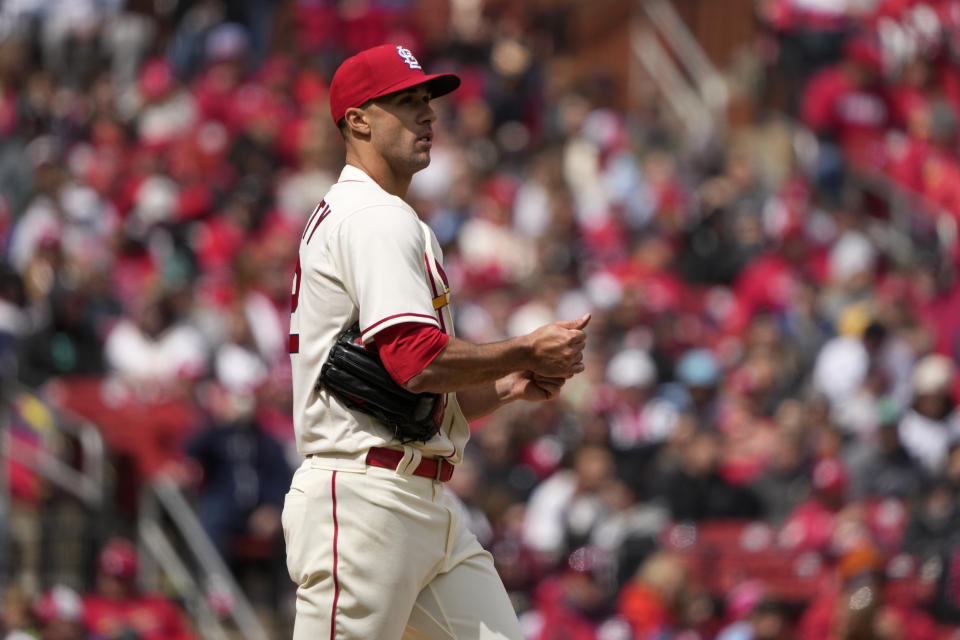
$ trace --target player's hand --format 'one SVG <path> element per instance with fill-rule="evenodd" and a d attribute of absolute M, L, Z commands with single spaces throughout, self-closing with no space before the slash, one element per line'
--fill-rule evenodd
<path fill-rule="evenodd" d="M 551 400 L 557 397 L 563 385 L 566 381 L 566 377 L 555 377 L 543 376 L 528 370 L 514 373 L 503 378 L 508 390 L 506 395 L 511 400 L 524 400 L 535 402 Z"/>
<path fill-rule="evenodd" d="M 583 370 L 583 352 L 586 342 L 586 335 L 584 331 L 591 317 L 589 313 L 576 320 L 554 322 L 539 328 L 530 334 L 533 350 L 533 365 L 531 369 L 542 376 L 569 378 Z"/>

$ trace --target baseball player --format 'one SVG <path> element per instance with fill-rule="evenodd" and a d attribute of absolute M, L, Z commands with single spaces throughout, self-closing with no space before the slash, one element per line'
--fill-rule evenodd
<path fill-rule="evenodd" d="M 432 638 L 521 639 L 515 613 L 490 557 L 467 529 L 444 485 L 460 461 L 469 435 L 468 422 L 515 400 L 539 401 L 553 399 L 567 379 L 583 370 L 582 355 L 588 317 L 544 325 L 526 336 L 480 346 L 455 338 L 441 251 L 434 234 L 403 199 L 414 173 L 429 165 L 435 118 L 430 100 L 453 91 L 461 82 L 454 74 L 427 75 L 408 48 L 383 44 L 348 58 L 335 73 L 330 86 L 331 114 L 346 143 L 346 167 L 304 226 L 292 288 L 290 349 L 293 372 L 294 421 L 298 450 L 306 458 L 294 476 L 282 513 L 289 574 L 297 586 L 295 640 Z M 328 352 L 341 333 L 358 321 L 364 348 L 376 350 L 392 380 L 411 392 L 443 394 L 435 417 L 438 429 L 429 440 L 400 444 L 392 430 L 369 415 L 349 408 L 317 382 Z"/>

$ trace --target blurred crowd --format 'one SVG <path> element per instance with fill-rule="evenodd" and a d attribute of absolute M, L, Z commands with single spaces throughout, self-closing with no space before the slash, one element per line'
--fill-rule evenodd
<path fill-rule="evenodd" d="M 763 3 L 771 33 L 779 40 L 782 68 L 803 78 L 802 91 L 792 98 L 803 122 L 828 142 L 818 167 L 821 179 L 836 173 L 838 164 L 852 165 L 865 172 L 886 174 L 901 188 L 919 195 L 929 208 L 939 209 L 954 217 L 960 216 L 960 168 L 956 156 L 958 116 L 960 112 L 960 8 L 950 0 L 886 0 L 862 3 L 828 3 L 786 0 L 773 0 Z"/>
<path fill-rule="evenodd" d="M 114 537 L 105 541 L 96 558 L 96 575 L 93 587 L 83 595 L 70 586 L 58 583 L 33 596 L 18 585 L 6 586 L 2 593 L 2 609 L 0 613 L 6 640 L 104 640 L 116 638 L 126 640 L 196 640 L 189 622 L 177 603 L 163 594 L 144 591 L 138 587 L 139 555 L 133 542 L 123 537 Z"/>
<path fill-rule="evenodd" d="M 813 135 L 758 107 L 755 121 L 692 146 L 650 89 L 627 100 L 613 70 L 576 65 L 578 2 L 359 0 L 23 1 L 0 3 L 0 361 L 23 385 L 100 426 L 125 479 L 171 476 L 191 495 L 207 532 L 232 564 L 255 557 L 283 568 L 278 514 L 294 466 L 286 331 L 296 247 L 302 226 L 343 165 L 343 148 L 329 116 L 326 86 L 339 61 L 354 51 L 387 41 L 409 46 L 431 71 L 454 70 L 464 79 L 460 90 L 439 101 L 432 165 L 414 178 L 408 200 L 435 231 L 444 249 L 459 336 L 486 343 L 591 311 L 586 371 L 552 404 L 512 406 L 475 424 L 472 444 L 449 484 L 501 572 L 530 640 L 861 638 L 956 639 L 960 610 L 960 419 L 956 412 L 960 293 L 955 246 L 942 225 L 960 213 L 956 126 L 960 99 L 956 53 L 960 0 L 763 1 L 756 6 L 757 41 L 746 44 L 770 74 L 793 78 L 787 108 Z M 155 636 L 74 625 L 75 635 L 53 631 L 39 612 L 50 598 L 76 622 L 89 598 L 23 575 L 24 592 L 3 594 L 3 630 L 58 638 Z M 906 229 L 883 202 L 860 190 L 852 177 L 883 175 L 931 204 L 913 209 Z M 43 509 L 45 494 L 27 468 L 10 469 L 11 511 Z M 44 417 L 23 401 L 15 437 L 35 443 Z M 130 484 L 118 487 L 118 520 L 130 515 Z"/>

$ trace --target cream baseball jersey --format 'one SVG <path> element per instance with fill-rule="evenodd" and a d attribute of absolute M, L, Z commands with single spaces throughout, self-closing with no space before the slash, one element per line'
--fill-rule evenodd
<path fill-rule="evenodd" d="M 309 218 L 302 233 L 298 261 L 292 287 L 290 341 L 293 382 L 294 424 L 299 454 L 318 454 L 347 459 L 346 466 L 364 467 L 362 456 L 370 447 L 400 445 L 392 437 L 391 430 L 368 415 L 348 409 L 316 383 L 327 354 L 339 334 L 358 320 L 364 343 L 370 343 L 381 330 L 397 324 L 414 322 L 434 325 L 452 336 L 454 330 L 449 304 L 449 290 L 441 264 L 443 255 L 433 232 L 402 199 L 386 192 L 361 170 L 347 164 L 339 178 Z M 445 395 L 440 432 L 427 443 L 414 443 L 423 456 L 444 457 L 454 464 L 459 462 L 470 431 L 453 393 Z"/>

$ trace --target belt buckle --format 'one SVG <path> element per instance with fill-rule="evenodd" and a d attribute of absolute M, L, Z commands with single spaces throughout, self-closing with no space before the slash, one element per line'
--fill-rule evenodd
<path fill-rule="evenodd" d="M 436 471 L 433 479 L 436 482 L 441 482 L 441 476 L 444 462 L 446 462 L 441 458 L 436 458 Z"/>

